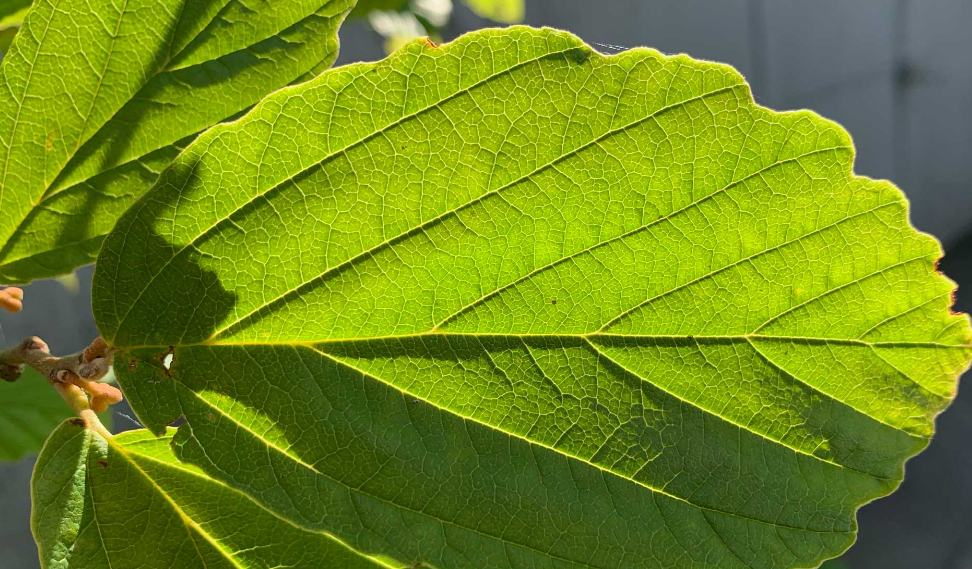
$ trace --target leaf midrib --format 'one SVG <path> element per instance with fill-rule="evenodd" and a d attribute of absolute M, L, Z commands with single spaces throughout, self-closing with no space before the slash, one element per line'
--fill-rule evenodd
<path fill-rule="evenodd" d="M 433 337 L 472 337 L 530 339 L 595 339 L 600 337 L 639 340 L 710 340 L 743 341 L 747 339 L 788 341 L 810 343 L 829 343 L 884 347 L 960 349 L 972 349 L 972 344 L 950 343 L 931 341 L 894 340 L 871 342 L 857 338 L 850 338 L 743 333 L 739 334 L 623 334 L 607 332 L 573 333 L 462 332 L 449 332 L 437 331 L 373 336 L 355 336 L 306 340 L 249 340 L 235 341 L 211 340 L 174 344 L 113 344 L 115 348 L 125 350 L 160 349 L 198 347 L 279 346 L 312 346 L 341 343 L 358 343 L 393 340 L 406 340 Z"/>
<path fill-rule="evenodd" d="M 769 365 L 796 382 L 848 409 L 888 428 L 918 440 L 927 441 L 930 437 L 912 432 L 869 414 L 832 394 L 796 376 L 767 357 L 754 343 L 759 340 L 813 344 L 835 344 L 867 347 L 878 357 L 888 363 L 875 349 L 879 347 L 951 349 L 972 350 L 972 344 L 952 344 L 922 341 L 902 341 L 870 342 L 856 338 L 836 338 L 758 334 L 698 335 L 661 334 L 657 335 L 640 335 L 599 332 L 583 334 L 561 334 L 470 333 L 454 332 L 421 332 L 423 333 L 369 337 L 333 338 L 315 341 L 276 341 L 206 342 L 178 345 L 175 349 L 198 347 L 214 348 L 256 346 L 306 348 L 348 365 L 337 357 L 320 349 L 328 345 L 413 340 L 428 338 L 504 338 L 521 340 L 534 339 L 558 339 L 571 342 L 581 341 L 592 346 L 600 338 L 640 341 L 693 341 L 697 343 L 714 342 L 735 342 L 746 343 Z M 687 400 L 627 368 L 612 358 L 605 356 L 610 361 L 635 377 L 704 412 L 791 450 L 818 460 L 880 480 L 895 480 L 856 469 L 790 446 L 767 434 L 757 432 L 695 402 Z M 947 399 L 948 396 L 933 391 L 889 363 L 891 367 L 923 393 L 934 399 Z M 172 346 L 145 345 L 141 346 L 118 346 L 124 350 L 158 349 L 167 350 Z M 407 391 L 386 382 L 379 380 L 411 396 Z M 370 377 L 369 373 L 361 372 Z"/>

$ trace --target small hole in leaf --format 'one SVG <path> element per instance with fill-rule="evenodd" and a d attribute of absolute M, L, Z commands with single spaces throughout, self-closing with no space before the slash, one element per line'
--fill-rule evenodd
<path fill-rule="evenodd" d="M 170 346 L 167 352 L 158 356 L 159 360 L 163 367 L 165 375 L 169 376 L 168 375 L 174 360 L 174 346 Z"/>
<path fill-rule="evenodd" d="M 557 305 L 557 300 L 555 299 L 554 298 L 551 302 L 552 305 Z"/>
<path fill-rule="evenodd" d="M 102 460 L 98 461 L 98 463 L 99 465 L 105 468 L 106 468 L 110 465 L 105 461 Z"/>
<path fill-rule="evenodd" d="M 137 366 L 137 362 L 135 359 L 131 359 L 128 364 L 128 368 L 133 371 L 135 370 Z"/>

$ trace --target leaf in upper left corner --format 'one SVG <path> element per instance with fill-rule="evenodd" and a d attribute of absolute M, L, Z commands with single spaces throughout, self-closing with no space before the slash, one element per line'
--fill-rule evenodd
<path fill-rule="evenodd" d="M 144 569 L 194 568 L 287 567 L 294 569 L 316 569 L 323 566 L 356 569 L 387 569 L 393 566 L 378 558 L 363 555 L 325 533 L 301 529 L 274 516 L 241 493 L 211 479 L 196 468 L 177 462 L 169 448 L 170 434 L 160 439 L 143 430 L 125 432 L 109 441 L 78 424 L 75 419 L 63 422 L 49 438 L 36 464 L 31 485 L 32 510 L 31 527 L 38 546 L 42 566 L 63 569 L 140 567 Z"/>
<path fill-rule="evenodd" d="M 59 275 L 94 261 L 102 241 L 120 215 L 154 183 L 158 174 L 198 133 L 246 109 L 271 92 L 329 67 L 338 52 L 337 30 L 355 0 L 279 0 L 252 6 L 240 0 L 130 0 L 121 7 L 107 0 L 37 0 L 27 13 L 0 69 L 0 283 L 14 284 Z"/>

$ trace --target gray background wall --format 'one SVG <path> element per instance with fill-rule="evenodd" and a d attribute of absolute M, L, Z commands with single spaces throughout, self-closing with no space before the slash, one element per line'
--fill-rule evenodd
<path fill-rule="evenodd" d="M 527 0 L 527 23 L 569 29 L 589 42 L 625 46 L 648 45 L 666 52 L 687 52 L 695 57 L 730 62 L 748 77 L 759 103 L 777 109 L 810 108 L 845 125 L 854 137 L 858 148 L 857 173 L 894 180 L 910 196 L 914 225 L 941 238 L 948 253 L 940 268 L 960 284 L 959 309 L 972 312 L 972 95 L 972 3 L 967 0 L 681 0 Z M 939 432 L 928 449 L 908 465 L 905 481 L 896 494 L 864 507 L 859 514 L 860 538 L 838 565 L 855 569 L 972 569 L 972 449 L 972 389 L 961 389 L 956 403 L 938 420 Z M 20 315 L 0 315 L 4 347 L 31 333 L 44 337 L 59 353 L 79 350 L 96 335 L 89 304 L 91 268 L 80 270 L 81 289 L 75 296 L 50 280 L 28 286 L 26 308 Z M 37 568 L 36 553 L 29 530 L 28 484 L 33 458 L 0 466 L 0 568 Z M 382 40 L 359 22 L 342 29 L 342 51 L 338 64 L 382 58 Z M 458 5 L 445 39 L 489 24 Z M 125 417 L 115 417 L 118 428 L 134 427 Z"/>

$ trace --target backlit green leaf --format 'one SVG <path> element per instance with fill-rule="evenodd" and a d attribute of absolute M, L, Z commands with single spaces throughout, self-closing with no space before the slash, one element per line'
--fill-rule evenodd
<path fill-rule="evenodd" d="M 517 23 L 523 20 L 525 8 L 524 4 L 524 0 L 463 0 L 474 12 L 482 17 L 498 22 L 505 23 Z"/>
<path fill-rule="evenodd" d="M 168 446 L 169 436 L 159 439 L 145 431 L 129 431 L 108 441 L 71 420 L 63 423 L 51 436 L 37 462 L 32 482 L 32 528 L 38 543 L 42 566 L 50 569 L 111 568 L 134 567 L 168 569 L 276 567 L 315 569 L 326 567 L 381 569 L 391 565 L 357 553 L 327 534 L 301 529 L 275 516 L 239 492 L 174 459 Z"/>
<path fill-rule="evenodd" d="M 64 273 L 94 260 L 104 236 L 123 212 L 155 182 L 158 174 L 198 132 L 249 107 L 269 92 L 329 66 L 337 52 L 336 30 L 354 0 L 261 0 L 256 7 L 240 0 L 132 0 L 122 3 L 105 0 L 38 0 L 28 12 L 24 25 L 0 66 L 0 235 L 0 283 L 19 283 Z"/>
<path fill-rule="evenodd" d="M 810 567 L 845 550 L 855 538 L 855 509 L 899 485 L 905 460 L 925 447 L 972 354 L 968 319 L 949 312 L 952 283 L 934 271 L 940 245 L 910 227 L 903 195 L 891 183 L 853 176 L 853 141 L 840 127 L 809 112 L 778 113 L 756 106 L 741 75 L 726 66 L 640 48 L 606 58 L 565 32 L 513 28 L 473 33 L 442 47 L 418 40 L 382 63 L 344 67 L 269 97 L 242 120 L 204 133 L 168 170 L 107 239 L 95 273 L 93 303 L 100 332 L 116 347 L 119 382 L 142 421 L 157 433 L 179 415 L 187 420 L 175 436 L 176 455 L 303 527 L 330 532 L 356 549 L 435 567 L 758 568 Z"/>

